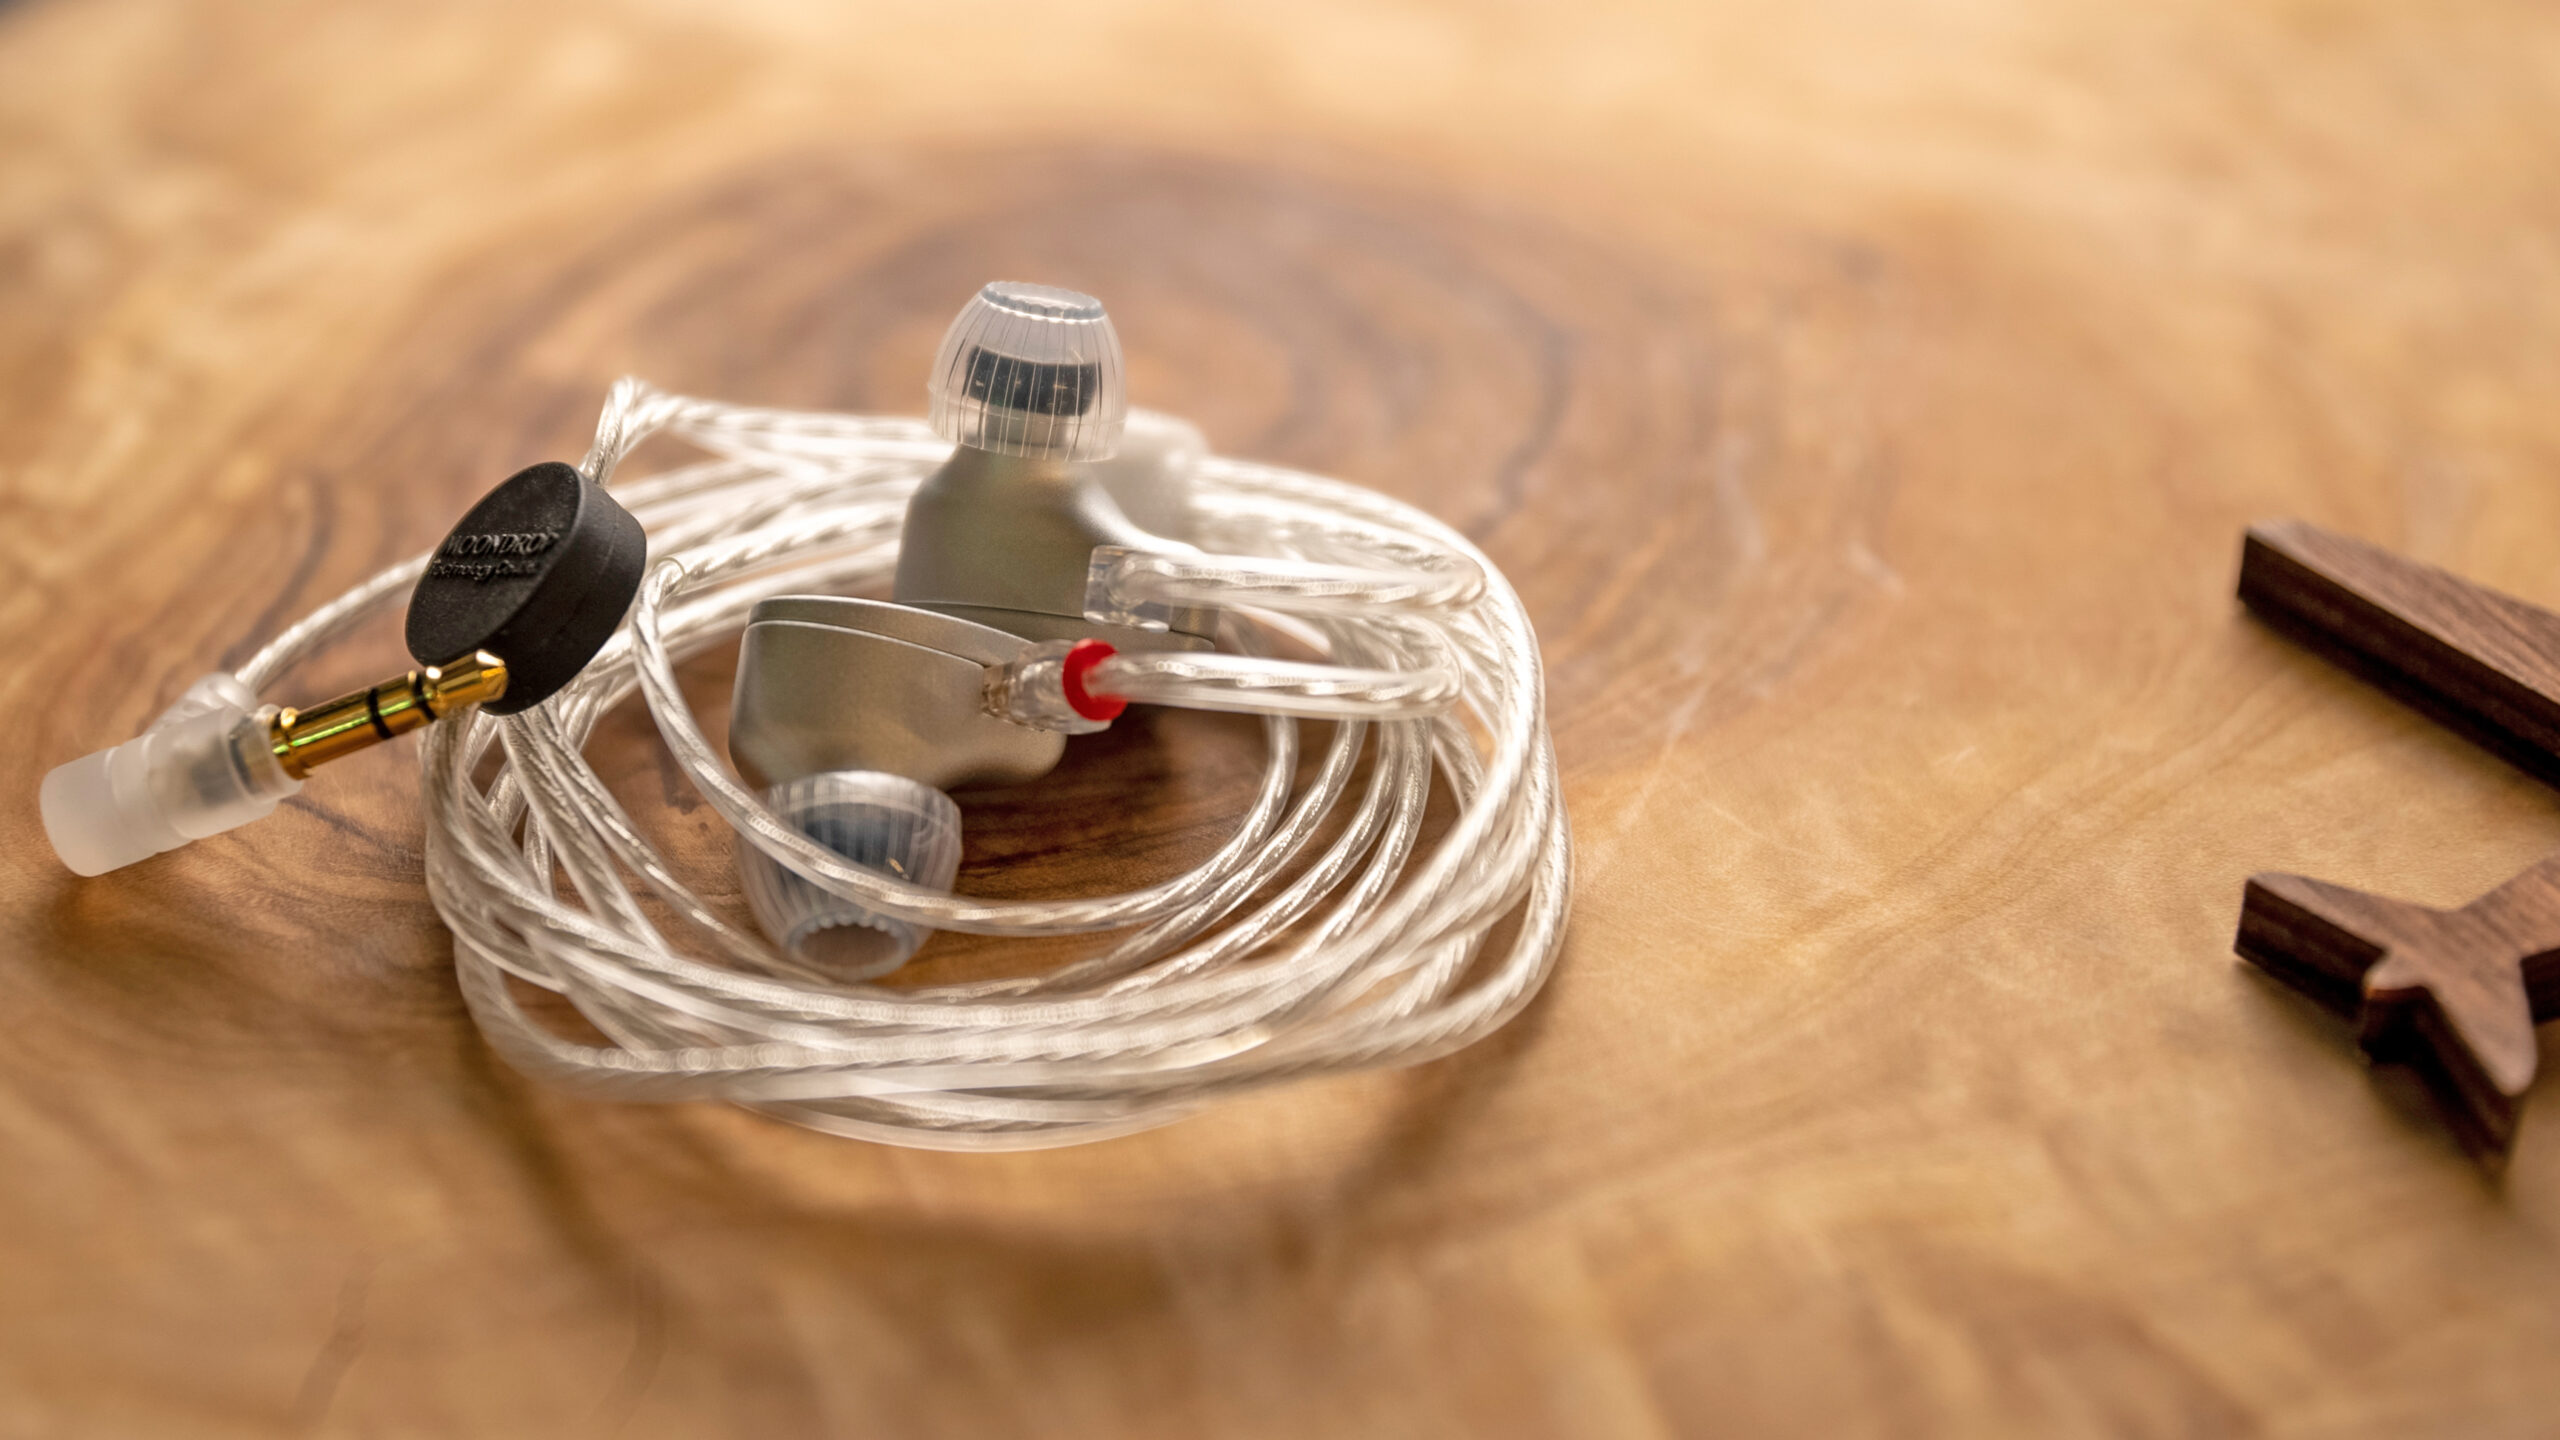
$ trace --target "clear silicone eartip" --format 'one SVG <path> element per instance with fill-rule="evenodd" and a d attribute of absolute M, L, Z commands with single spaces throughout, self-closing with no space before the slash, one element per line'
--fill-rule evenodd
<path fill-rule="evenodd" d="M 858 865 L 932 889 L 949 891 L 957 872 L 962 850 L 960 811 L 945 793 L 902 777 L 877 771 L 837 771 L 808 775 L 770 788 L 763 797 L 776 814 L 811 839 Z M 762 927 L 775 942 L 801 960 L 854 980 L 886 973 L 904 963 L 931 933 L 925 927 L 881 914 L 822 889 L 741 838 L 737 857 L 745 894 Z"/>
<path fill-rule="evenodd" d="M 957 444 L 998 453 L 1043 459 L 1086 460 L 1110 457 L 1119 442 L 1127 408 L 1121 348 L 1114 327 L 1099 301 L 1075 291 L 1019 282 L 994 282 L 984 286 L 955 319 L 943 339 L 928 388 L 930 421 L 937 433 Z"/>

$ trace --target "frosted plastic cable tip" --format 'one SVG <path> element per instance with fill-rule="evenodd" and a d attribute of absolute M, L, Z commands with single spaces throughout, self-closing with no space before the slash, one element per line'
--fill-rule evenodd
<path fill-rule="evenodd" d="M 878 771 L 831 771 L 806 776 L 769 788 L 763 797 L 770 808 L 802 834 L 858 866 L 935 890 L 949 891 L 956 876 L 962 849 L 960 811 L 945 793 L 906 778 Z M 870 978 L 899 968 L 922 944 L 931 931 L 826 891 L 741 837 L 737 862 L 747 900 L 767 935 L 796 958 L 848 979 Z"/>
<path fill-rule="evenodd" d="M 929 418 L 936 433 L 962 446 L 1034 459 L 1095 460 L 1114 454 L 1127 414 L 1123 359 L 1117 334 L 1100 301 L 1072 290 L 1001 280 L 984 286 L 952 322 L 941 344 L 929 386 Z"/>
<path fill-rule="evenodd" d="M 130 741 L 58 766 L 47 774 L 40 787 L 40 809 L 48 840 L 65 866 L 82 877 L 103 874 L 266 816 L 280 800 L 299 791 L 300 782 L 286 775 L 271 750 L 264 716 L 245 713 L 241 702 L 255 700 L 234 678 L 218 675 L 200 680 L 145 733 Z"/>

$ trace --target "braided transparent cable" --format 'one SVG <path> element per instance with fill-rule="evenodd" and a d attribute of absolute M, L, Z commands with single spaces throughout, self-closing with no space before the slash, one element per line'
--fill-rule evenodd
<path fill-rule="evenodd" d="M 734 640 L 755 602 L 774 594 L 885 588 L 908 495 L 950 451 L 918 420 L 765 411 L 670 395 L 628 379 L 614 387 L 581 471 L 603 483 L 652 434 L 680 435 L 712 457 L 613 487 L 650 533 L 652 568 L 627 624 L 570 687 L 521 715 L 459 717 L 425 731 L 422 756 L 428 887 L 453 936 L 460 989 L 490 1043 L 522 1071 L 586 1094 L 632 1100 L 726 1099 L 836 1133 L 939 1149 L 1004 1149 L 1075 1143 L 1163 1123 L 1207 1100 L 1297 1077 L 1416 1063 L 1459 1049 L 1503 1024 L 1534 996 L 1555 962 L 1568 906 L 1570 861 L 1535 638 L 1517 595 L 1474 545 L 1413 507 L 1341 481 L 1214 457 L 1204 460 L 1192 497 L 1202 537 L 1234 554 L 1098 554 L 1096 588 L 1130 604 L 1214 605 L 1229 614 L 1227 654 L 1112 657 L 1095 672 L 1138 698 L 1264 713 L 1265 772 L 1225 841 L 1185 874 L 1122 894 L 1004 902 L 928 890 L 847 862 L 779 820 L 729 768 L 696 723 L 676 673 L 685 658 Z M 1087 957 L 1034 975 L 938 985 L 844 983 L 811 970 L 697 894 L 595 775 L 582 750 L 600 719 L 637 692 L 678 767 L 747 843 L 823 889 L 917 925 L 991 935 L 1096 934 Z M 259 688 L 405 588 L 425 563 L 421 556 L 375 576 L 282 633 L 240 672 Z M 515 982 L 558 993 L 603 1037 L 571 1037 L 525 1009 Z M 1265 659 L 1257 615 L 1277 615 L 1279 632 L 1324 651 L 1322 664 Z M 1310 777 L 1300 783 L 1298 714 L 1335 719 Z M 1435 836 L 1422 823 L 1435 785 L 1454 801 L 1454 818 Z"/>
<path fill-rule="evenodd" d="M 1329 719 L 1388 719 L 1437 713 L 1458 701 L 1462 683 L 1454 665 L 1425 664 L 1409 668 L 1362 668 L 1304 663 L 1227 654 L 1160 652 L 1121 652 L 1097 664 L 1086 682 L 1092 691 L 1124 700 L 1202 709 Z"/>

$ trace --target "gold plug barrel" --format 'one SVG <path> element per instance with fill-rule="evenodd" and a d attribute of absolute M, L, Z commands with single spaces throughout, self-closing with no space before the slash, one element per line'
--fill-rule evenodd
<path fill-rule="evenodd" d="M 457 710 L 500 699 L 507 689 L 507 670 L 502 660 L 483 650 L 462 659 L 417 670 L 304 710 L 280 709 L 269 723 L 271 750 L 288 776 L 303 779 L 310 769 L 422 727 Z"/>

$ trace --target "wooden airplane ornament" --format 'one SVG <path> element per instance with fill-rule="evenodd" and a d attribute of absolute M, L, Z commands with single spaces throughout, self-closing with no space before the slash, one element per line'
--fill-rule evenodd
<path fill-rule="evenodd" d="M 2410 1062 L 2426 1077 L 2465 1143 L 2494 1156 L 2510 1151 L 2538 1061 L 2534 1024 L 2560 1013 L 2560 855 L 2553 856 L 2462 908 L 2444 911 L 2291 875 L 2260 874 L 2248 882 L 2236 944 L 2239 954 L 2353 1020 L 2374 1059 Z M 2560 782 L 2560 616 L 2374 547 L 2295 520 L 2252 526 L 2245 540 L 2238 595 L 2260 618 L 2549 780 Z"/>

